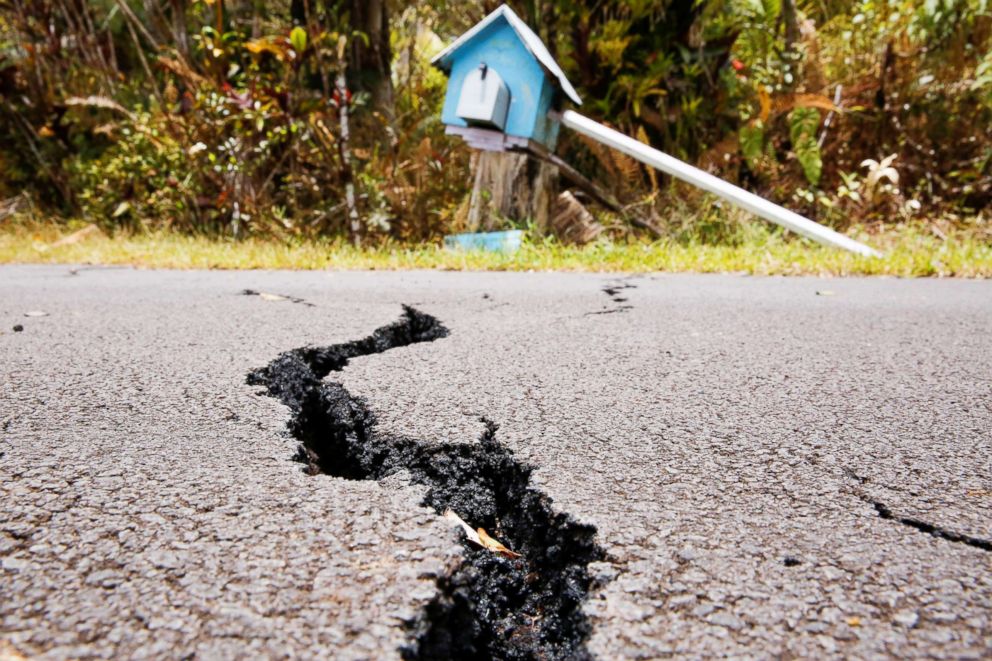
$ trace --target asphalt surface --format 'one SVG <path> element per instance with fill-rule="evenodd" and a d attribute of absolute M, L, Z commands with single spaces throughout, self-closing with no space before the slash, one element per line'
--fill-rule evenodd
<path fill-rule="evenodd" d="M 369 403 L 384 432 L 440 443 L 477 443 L 483 416 L 499 424 L 498 440 L 536 468 L 534 481 L 559 510 L 595 527 L 607 560 L 591 567 L 598 580 L 586 606 L 593 629 L 588 648 L 602 659 L 670 656 L 987 657 L 992 654 L 992 551 L 992 467 L 992 283 L 971 281 L 538 274 L 181 272 L 22 266 L 0 270 L 0 654 L 47 658 L 124 657 L 278 657 L 397 658 L 413 621 L 435 594 L 437 578 L 460 562 L 460 532 L 419 504 L 425 491 L 398 473 L 378 483 L 304 474 L 292 457 L 298 444 L 286 434 L 287 409 L 244 382 L 246 374 L 290 348 L 357 340 L 399 317 L 404 303 L 435 316 L 451 331 L 448 337 L 353 360 L 336 378 Z M 299 298 L 303 302 L 242 295 L 244 289 Z"/>

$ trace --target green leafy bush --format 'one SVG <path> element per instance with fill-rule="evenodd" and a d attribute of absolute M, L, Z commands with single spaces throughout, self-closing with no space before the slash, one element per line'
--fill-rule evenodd
<path fill-rule="evenodd" d="M 445 133 L 438 116 L 447 80 L 428 64 L 431 56 L 482 17 L 490 3 L 435 0 L 405 4 L 347 0 L 296 2 L 56 0 L 0 2 L 0 197 L 28 191 L 43 209 L 123 227 L 286 237 L 354 234 L 407 240 L 432 238 L 451 229 L 471 181 L 469 150 Z M 583 112 L 754 191 L 838 226 L 979 213 L 992 205 L 992 106 L 992 18 L 987 0 L 709 0 L 679 3 L 667 0 L 575 2 L 511 3 L 542 36 L 586 100 Z M 566 133 L 559 149 L 566 159 L 621 201 L 627 218 L 636 215 L 674 235 L 733 242 L 738 223 L 707 199 L 624 157 Z M 672 210 L 703 219 L 695 230 L 680 223 Z M 892 169 L 899 183 L 874 182 L 873 176 Z M 617 234 L 632 231 L 618 219 L 603 218 Z M 378 18 L 389 28 L 375 33 Z"/>

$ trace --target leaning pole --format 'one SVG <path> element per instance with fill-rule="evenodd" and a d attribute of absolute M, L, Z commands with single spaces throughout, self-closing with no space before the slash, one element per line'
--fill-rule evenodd
<path fill-rule="evenodd" d="M 623 153 L 665 173 L 709 192 L 760 217 L 821 243 L 847 250 L 864 256 L 881 257 L 881 253 L 874 249 L 734 185 L 571 110 L 566 110 L 558 115 L 559 121 L 565 126 L 594 140 Z"/>

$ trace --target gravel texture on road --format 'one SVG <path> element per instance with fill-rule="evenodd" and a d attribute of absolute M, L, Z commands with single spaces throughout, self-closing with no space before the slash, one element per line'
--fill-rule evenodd
<path fill-rule="evenodd" d="M 588 564 L 587 653 L 604 659 L 723 655 L 833 657 L 913 656 L 988 657 L 992 645 L 992 283 L 976 281 L 772 278 L 666 275 L 625 278 L 570 274 L 176 272 L 46 266 L 0 267 L 0 632 L 0 653 L 51 658 L 124 657 L 276 657 L 397 658 L 411 652 L 440 589 L 468 555 L 461 532 L 424 504 L 429 484 L 412 468 L 359 479 L 307 474 L 287 425 L 294 412 L 246 377 L 292 348 L 352 343 L 401 318 L 405 304 L 440 321 L 448 336 L 357 357 L 329 377 L 374 415 L 376 434 L 429 448 L 481 444 L 491 420 L 500 446 L 531 470 L 529 484 L 571 521 L 593 527 L 602 558 Z"/>

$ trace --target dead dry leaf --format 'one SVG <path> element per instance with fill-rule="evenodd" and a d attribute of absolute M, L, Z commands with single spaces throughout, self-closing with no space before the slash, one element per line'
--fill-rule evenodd
<path fill-rule="evenodd" d="M 771 111 L 771 97 L 765 89 L 759 87 L 758 93 L 760 106 L 759 117 L 762 122 L 766 122 L 767 121 Z"/>
<path fill-rule="evenodd" d="M 499 541 L 489 536 L 483 528 L 478 528 L 477 532 L 481 545 L 488 550 L 502 555 L 509 558 L 520 558 L 521 555 L 509 549 Z"/>
<path fill-rule="evenodd" d="M 456 523 L 462 527 L 470 541 L 480 546 L 483 546 L 482 542 L 478 534 L 463 520 L 455 513 L 452 510 L 448 509 L 443 513 L 443 518 L 452 522 Z"/>
<path fill-rule="evenodd" d="M 212 87 L 213 85 L 209 79 L 201 75 L 195 71 L 182 59 L 174 59 L 162 56 L 158 56 L 157 61 L 158 65 L 164 69 L 178 76 L 195 88 L 206 87 Z"/>
<path fill-rule="evenodd" d="M 858 627 L 861 625 L 861 621 L 860 617 L 856 616 L 851 617 L 847 618 L 847 624 L 852 627 Z"/>
<path fill-rule="evenodd" d="M 90 224 L 83 228 L 54 242 L 50 246 L 52 248 L 75 244 L 93 236 L 102 235 L 101 231 L 95 224 Z"/>
<path fill-rule="evenodd" d="M 134 117 L 131 112 L 114 100 L 108 97 L 94 95 L 86 97 L 70 97 L 64 100 L 64 104 L 71 107 L 77 106 L 106 109 L 120 113 L 130 118 Z"/>
<path fill-rule="evenodd" d="M 479 546 L 492 552 L 497 553 L 509 558 L 519 558 L 521 555 L 512 551 L 496 539 L 489 536 L 483 528 L 479 528 L 474 530 L 452 510 L 449 509 L 444 512 L 443 517 L 447 520 L 457 524 L 462 528 L 470 541 Z"/>
<path fill-rule="evenodd" d="M 552 228 L 556 236 L 565 243 L 573 243 L 579 245 L 583 245 L 592 241 L 606 229 L 597 222 L 590 212 L 568 191 L 563 191 L 558 197 L 555 205 L 551 222 Z"/>

